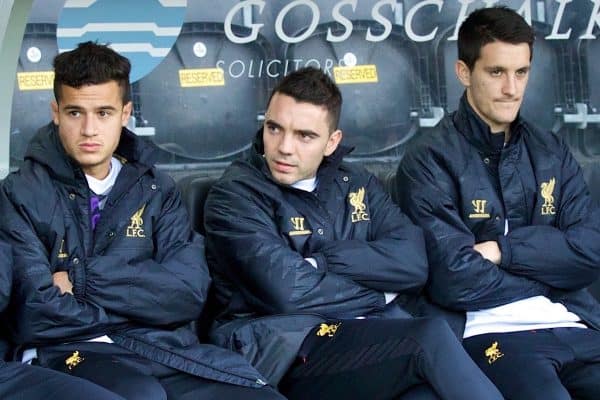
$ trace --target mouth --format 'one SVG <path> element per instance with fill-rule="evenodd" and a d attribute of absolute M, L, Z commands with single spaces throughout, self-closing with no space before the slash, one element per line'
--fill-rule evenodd
<path fill-rule="evenodd" d="M 81 143 L 79 144 L 79 148 L 85 152 L 93 152 L 99 149 L 102 146 L 98 143 L 91 143 L 85 142 L 87 143 Z"/>
<path fill-rule="evenodd" d="M 276 161 L 276 159 L 273 163 L 274 168 L 276 171 L 285 173 L 286 172 L 290 172 L 295 166 L 291 164 L 280 161 Z"/>

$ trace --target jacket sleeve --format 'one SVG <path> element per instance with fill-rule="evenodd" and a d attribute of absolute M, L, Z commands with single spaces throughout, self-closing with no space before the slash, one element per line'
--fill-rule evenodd
<path fill-rule="evenodd" d="M 280 234 L 274 222 L 274 210 L 270 209 L 269 200 L 262 201 L 261 195 L 242 185 L 235 182 L 224 182 L 214 185 L 207 199 L 205 210 L 206 242 L 210 261 L 216 260 L 216 268 L 221 267 L 227 277 L 243 294 L 247 302 L 255 307 L 257 312 L 268 314 L 296 312 L 312 312 L 333 317 L 355 317 L 382 310 L 385 305 L 384 294 L 365 287 L 348 278 L 320 269 L 316 269 L 298 253 L 292 250 Z"/>
<path fill-rule="evenodd" d="M 377 290 L 386 292 L 403 293 L 417 292 L 426 284 L 428 273 L 427 259 L 424 239 L 421 229 L 417 227 L 401 212 L 399 208 L 384 191 L 374 176 L 371 176 L 366 192 L 368 196 L 370 214 L 368 240 L 341 240 L 327 241 L 316 251 L 322 254 L 328 271 L 347 277 L 363 285 Z"/>
<path fill-rule="evenodd" d="M 424 229 L 430 267 L 429 295 L 435 302 L 447 308 L 459 311 L 469 311 L 490 308 L 528 297 L 547 293 L 548 287 L 536 281 L 510 273 L 484 258 L 474 249 L 475 237 L 462 220 L 458 206 L 458 194 L 452 178 L 435 156 L 428 157 L 425 147 L 406 154 L 399 167 L 397 174 L 397 191 L 402 208 L 416 224 Z"/>
<path fill-rule="evenodd" d="M 555 226 L 543 225 L 533 225 L 516 228 L 498 240 L 502 255 L 501 267 L 507 271 L 542 282 L 555 288 L 566 290 L 575 290 L 588 286 L 598 279 L 600 268 L 600 211 L 593 204 L 580 168 L 566 146 L 563 143 L 562 176 L 562 183 L 559 191 L 560 201 L 556 208 L 557 217 Z"/>
<path fill-rule="evenodd" d="M 168 194 L 154 220 L 154 226 L 152 234 L 155 251 L 152 257 L 125 259 L 108 251 L 105 255 L 88 258 L 85 270 L 85 288 L 79 289 L 81 285 L 76 285 L 75 296 L 80 295 L 93 301 L 107 310 L 147 325 L 163 325 L 188 322 L 198 318 L 205 302 L 210 280 L 204 254 L 203 237 L 192 232 L 187 211 L 183 205 L 178 191 L 174 188 Z M 76 282 L 82 278 L 76 277 Z"/>
<path fill-rule="evenodd" d="M 106 334 L 111 326 L 125 321 L 122 317 L 107 314 L 104 308 L 92 302 L 77 298 L 70 294 L 61 295 L 59 289 L 53 285 L 52 270 L 46 248 L 37 236 L 27 217 L 27 213 L 14 204 L 4 190 L 0 190 L 0 215 L 2 215 L 0 234 L 2 240 L 6 240 L 12 246 L 14 260 L 12 305 L 9 311 L 11 337 L 18 344 L 45 344 L 73 339 L 83 339 Z"/>

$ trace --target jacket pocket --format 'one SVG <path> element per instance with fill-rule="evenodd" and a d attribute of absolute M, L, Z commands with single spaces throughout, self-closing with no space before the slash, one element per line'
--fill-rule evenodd
<path fill-rule="evenodd" d="M 269 384 L 276 387 L 282 378 L 295 360 L 298 352 L 307 334 L 316 326 L 325 321 L 323 317 L 316 314 L 289 314 L 271 316 L 245 320 L 236 320 L 225 324 L 213 330 L 210 335 L 210 340 L 217 345 L 233 350 L 242 355 L 267 379 Z"/>

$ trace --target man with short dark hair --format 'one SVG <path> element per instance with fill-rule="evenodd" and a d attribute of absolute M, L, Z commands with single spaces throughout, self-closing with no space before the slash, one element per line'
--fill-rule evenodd
<path fill-rule="evenodd" d="M 458 38 L 457 76 L 466 89 L 457 111 L 444 119 L 437 131 L 418 140 L 408 150 L 398 169 L 397 182 L 401 206 L 417 224 L 424 228 L 431 271 L 427 293 L 434 302 L 455 313 L 449 320 L 463 338 L 466 350 L 507 398 L 529 400 L 600 399 L 600 305 L 585 288 L 597 280 L 600 267 L 600 211 L 593 205 L 580 168 L 561 139 L 524 120 L 519 113 L 530 71 L 534 38 L 533 30 L 515 11 L 502 7 L 475 10 L 461 25 Z"/>
<path fill-rule="evenodd" d="M 263 129 L 258 132 L 251 156 L 247 160 L 234 162 L 210 191 L 205 208 L 207 256 L 214 280 L 219 313 L 212 334 L 214 342 L 242 353 L 290 399 L 338 398 L 359 399 L 387 398 L 500 399 L 498 391 L 471 361 L 442 319 L 414 319 L 401 307 L 403 302 L 419 292 L 427 279 L 427 262 L 422 234 L 391 201 L 372 174 L 359 167 L 341 162 L 350 149 L 339 145 L 343 134 L 337 127 L 342 101 L 339 89 L 322 70 L 306 68 L 290 74 L 275 88 L 269 102 Z"/>
<path fill-rule="evenodd" d="M 125 128 L 132 110 L 129 91 L 130 61 L 106 46 L 88 42 L 58 56 L 54 59 L 56 100 L 52 104 L 53 122 L 39 131 L 30 144 L 22 168 L 5 179 L 0 196 L 1 232 L 14 249 L 15 276 L 14 301 L 8 312 L 10 338 L 18 344 L 23 360 L 85 378 L 128 399 L 183 399 L 216 398 L 271 399 L 281 398 L 241 356 L 212 345 L 199 344 L 194 324 L 203 308 L 210 280 L 204 257 L 203 239 L 191 231 L 187 213 L 172 178 L 154 168 L 155 148 Z"/>

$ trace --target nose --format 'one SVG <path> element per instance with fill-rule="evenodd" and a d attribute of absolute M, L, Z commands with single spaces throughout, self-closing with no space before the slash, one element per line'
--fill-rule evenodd
<path fill-rule="evenodd" d="M 82 134 L 85 136 L 93 136 L 97 134 L 97 122 L 93 116 L 92 116 L 87 115 L 83 117 L 82 128 Z"/>
<path fill-rule="evenodd" d="M 280 139 L 278 147 L 279 152 L 283 154 L 292 154 L 293 150 L 293 134 L 289 133 L 285 133 L 280 136 Z"/>
<path fill-rule="evenodd" d="M 507 74 L 505 79 L 503 83 L 503 89 L 502 87 L 503 94 L 512 96 L 516 94 L 517 82 L 517 77 L 511 74 Z"/>

